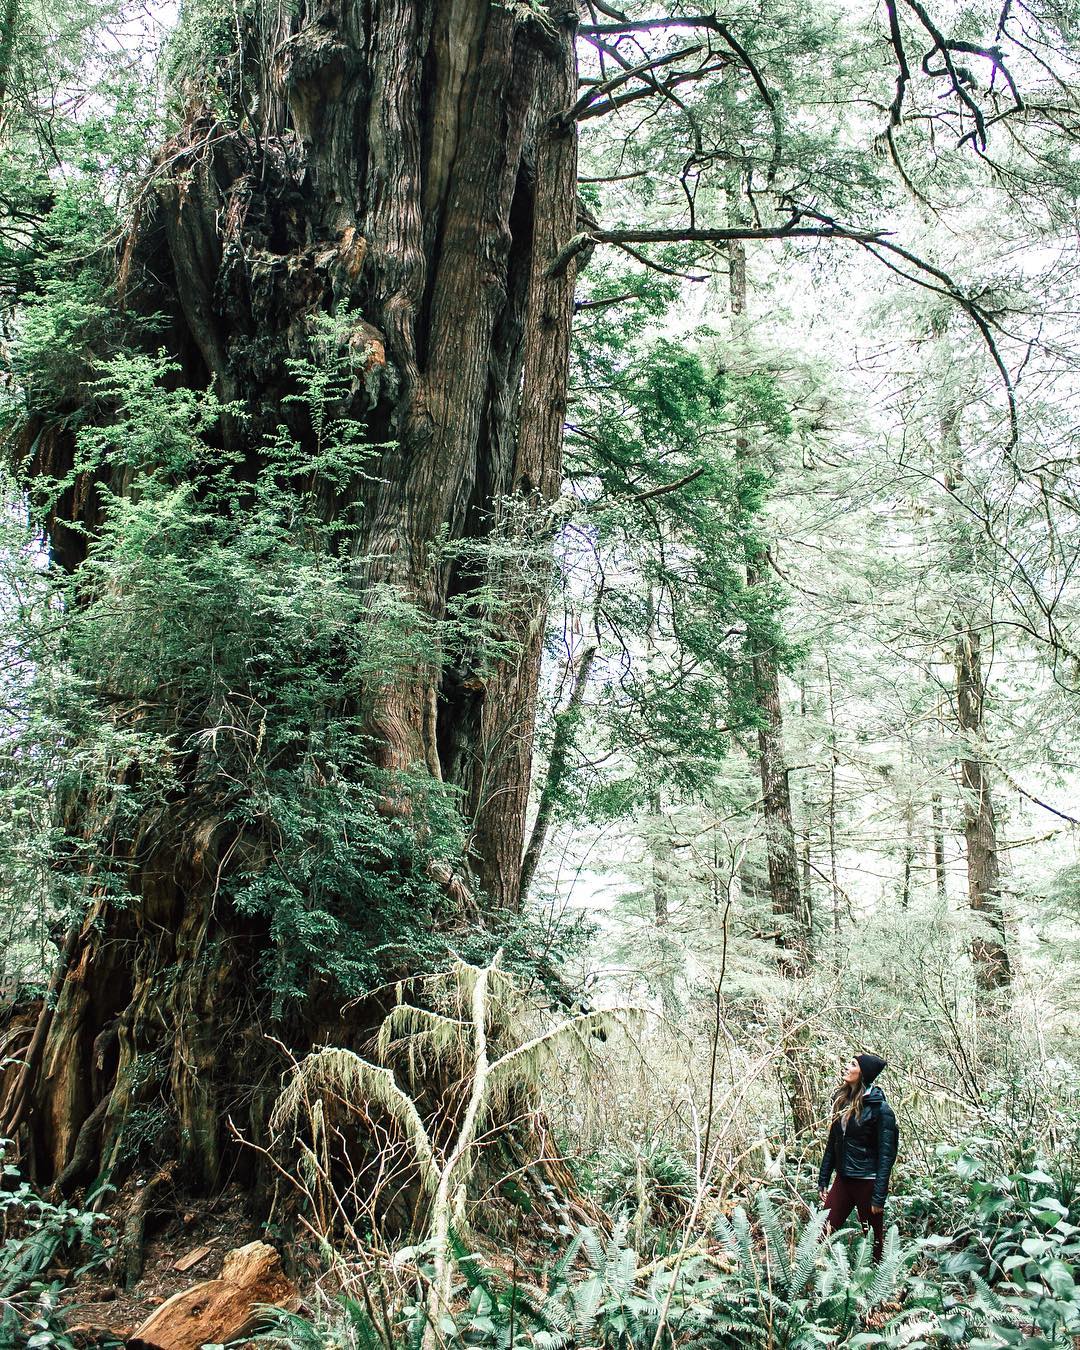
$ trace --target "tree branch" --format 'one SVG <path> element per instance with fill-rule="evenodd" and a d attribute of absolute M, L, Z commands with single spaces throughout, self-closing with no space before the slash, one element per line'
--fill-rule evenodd
<path fill-rule="evenodd" d="M 671 229 L 633 229 L 593 230 L 591 237 L 595 243 L 620 245 L 629 244 L 706 242 L 719 243 L 742 240 L 777 240 L 791 238 L 809 238 L 842 239 L 862 243 L 877 243 L 884 240 L 887 232 L 880 230 L 857 230 L 833 223 L 807 225 L 798 224 L 799 216 L 781 225 L 761 227 L 747 225 L 719 228 Z"/>
<path fill-rule="evenodd" d="M 582 37 L 618 36 L 625 33 L 654 31 L 675 28 L 690 28 L 714 32 L 719 35 L 751 76 L 763 101 L 771 110 L 775 110 L 775 101 L 758 67 L 746 49 L 725 23 L 713 15 L 676 16 L 588 25 L 583 25 L 577 30 Z"/>
<path fill-rule="evenodd" d="M 706 471 L 702 466 L 671 482 L 660 485 L 635 494 L 631 497 L 631 501 L 637 503 L 652 499 L 680 489 L 702 477 Z"/>
<path fill-rule="evenodd" d="M 856 243 L 903 279 L 947 297 L 964 310 L 979 331 L 1005 386 L 1010 432 L 1006 453 L 1011 461 L 1019 440 L 1019 417 L 1013 381 L 995 340 L 993 330 L 997 325 L 978 303 L 965 294 L 949 274 L 890 239 L 888 231 L 850 228 L 805 208 L 799 210 L 785 223 L 775 226 L 740 225 L 716 228 L 634 229 L 594 229 L 588 237 L 591 242 L 614 245 L 628 249 L 632 244 L 723 243 L 737 240 L 833 239 Z M 588 244 L 577 235 L 559 254 L 552 266 L 564 265 Z M 915 269 L 916 275 L 883 256 L 881 250 L 901 259 Z M 650 260 L 637 255 L 646 265 L 657 266 Z M 807 217 L 816 223 L 802 223 Z"/>
<path fill-rule="evenodd" d="M 651 59 L 626 69 L 620 74 L 587 89 L 572 107 L 557 114 L 557 120 L 566 127 L 580 118 L 599 96 L 609 96 L 617 89 L 636 77 L 650 73 L 657 68 L 696 54 L 703 50 L 702 44 L 698 43 Z M 614 106 L 614 101 L 609 98 L 609 105 Z"/>

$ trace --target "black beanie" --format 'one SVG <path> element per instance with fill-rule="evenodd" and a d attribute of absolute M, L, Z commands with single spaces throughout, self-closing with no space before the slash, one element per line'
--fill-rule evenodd
<path fill-rule="evenodd" d="M 869 1086 L 880 1073 L 887 1067 L 887 1061 L 873 1054 L 859 1054 L 854 1057 L 859 1065 L 864 1083 Z"/>

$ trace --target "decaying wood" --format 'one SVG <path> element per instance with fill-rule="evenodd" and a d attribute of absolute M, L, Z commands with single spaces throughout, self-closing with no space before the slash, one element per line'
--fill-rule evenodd
<path fill-rule="evenodd" d="M 280 1258 L 273 1248 L 263 1242 L 253 1242 L 226 1254 L 220 1277 L 197 1284 L 176 1294 L 159 1306 L 133 1334 L 127 1344 L 154 1350 L 197 1350 L 205 1344 L 221 1344 L 238 1338 L 251 1328 L 258 1315 L 256 1309 L 260 1304 L 294 1308 L 298 1301 L 295 1287 L 282 1270 Z"/>
<path fill-rule="evenodd" d="M 182 1273 L 191 1269 L 213 1251 L 212 1246 L 204 1244 L 197 1247 L 176 1260 L 173 1264 L 173 1270 Z"/>
<path fill-rule="evenodd" d="M 162 1195 L 172 1190 L 175 1184 L 175 1167 L 169 1166 L 155 1173 L 140 1186 L 126 1212 L 123 1233 L 117 1248 L 115 1259 L 115 1268 L 125 1287 L 130 1290 L 137 1282 L 143 1271 L 146 1227 L 148 1219 L 156 1207 L 160 1206 Z"/>

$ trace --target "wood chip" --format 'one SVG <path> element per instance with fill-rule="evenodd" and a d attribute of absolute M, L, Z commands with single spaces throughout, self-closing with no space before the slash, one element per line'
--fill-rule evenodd
<path fill-rule="evenodd" d="M 178 1259 L 173 1266 L 174 1271 L 184 1272 L 190 1269 L 210 1253 L 213 1248 L 209 1245 L 203 1245 L 194 1249 Z"/>

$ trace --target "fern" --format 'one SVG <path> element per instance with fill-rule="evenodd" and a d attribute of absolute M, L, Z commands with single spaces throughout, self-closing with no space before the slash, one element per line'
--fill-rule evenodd
<path fill-rule="evenodd" d="M 1002 1298 L 996 1293 L 984 1278 L 976 1272 L 970 1272 L 970 1278 L 972 1287 L 987 1310 L 997 1316 L 1004 1318 L 1009 1317 L 1009 1308 Z"/>
<path fill-rule="evenodd" d="M 754 1254 L 751 1228 L 748 1216 L 742 1207 L 737 1207 L 729 1220 L 725 1215 L 718 1216 L 713 1227 L 726 1253 L 733 1258 L 743 1272 L 750 1273 L 756 1269 L 756 1259 Z"/>
<path fill-rule="evenodd" d="M 248 1338 L 251 1344 L 276 1347 L 280 1350 L 360 1350 L 414 1350 L 406 1341 L 388 1342 L 386 1337 L 377 1330 L 365 1308 L 357 1301 L 341 1294 L 319 1315 L 309 1318 L 273 1305 L 260 1305 L 256 1309 L 259 1319 L 255 1332 Z"/>
<path fill-rule="evenodd" d="M 533 1333 L 532 1341 L 537 1350 L 561 1350 L 570 1344 L 571 1336 L 569 1329 L 559 1331 L 542 1329 Z"/>
<path fill-rule="evenodd" d="M 793 1296 L 801 1293 L 808 1287 L 820 1259 L 822 1251 L 824 1229 L 827 1217 L 825 1212 L 819 1212 L 809 1219 L 798 1241 L 790 1267 L 790 1289 Z"/>
<path fill-rule="evenodd" d="M 850 1285 L 852 1273 L 846 1247 L 834 1243 L 830 1249 L 829 1257 L 836 1283 L 845 1286 Z"/>
<path fill-rule="evenodd" d="M 755 1202 L 766 1248 L 766 1253 L 773 1272 L 773 1285 L 786 1291 L 790 1291 L 791 1281 L 791 1266 L 788 1250 L 787 1239 L 771 1196 L 766 1191 L 760 1191 Z"/>
<path fill-rule="evenodd" d="M 900 1242 L 897 1228 L 893 1225 L 887 1233 L 881 1257 L 866 1294 L 866 1306 L 868 1311 L 874 1310 L 896 1293 L 900 1285 L 911 1255 L 905 1250 Z"/>
<path fill-rule="evenodd" d="M 606 1258 L 605 1250 L 595 1230 L 587 1226 L 579 1229 L 578 1240 L 593 1271 L 603 1270 Z"/>

